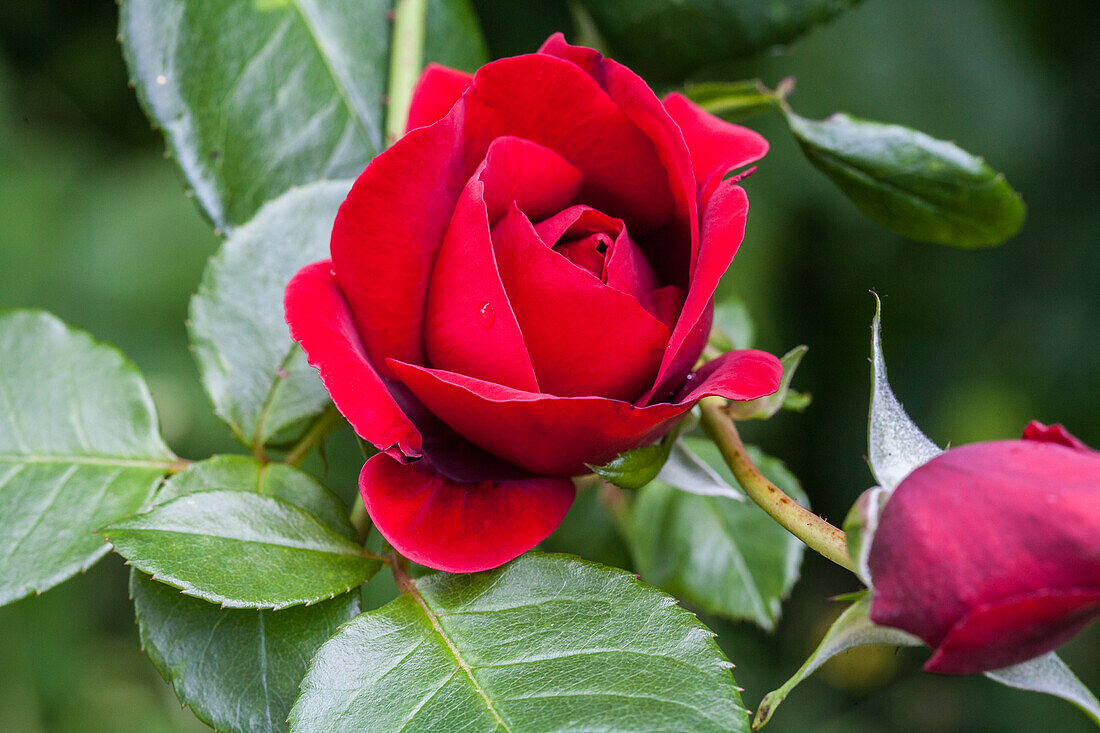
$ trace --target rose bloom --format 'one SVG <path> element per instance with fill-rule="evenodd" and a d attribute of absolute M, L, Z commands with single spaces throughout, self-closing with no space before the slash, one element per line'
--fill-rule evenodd
<path fill-rule="evenodd" d="M 423 73 L 412 98 L 407 134 L 367 166 L 338 212 L 331 239 L 331 259 L 304 267 L 286 288 L 286 319 L 338 407 L 359 435 L 381 451 L 366 462 L 360 477 L 361 496 L 376 527 L 399 553 L 421 564 L 456 573 L 496 567 L 540 542 L 559 524 L 575 496 L 571 477 L 662 436 L 701 398 L 710 394 L 743 401 L 775 392 L 782 370 L 775 356 L 750 350 L 727 353 L 692 372 L 710 333 L 714 291 L 744 236 L 747 196 L 726 174 L 762 158 L 768 145 L 758 134 L 710 116 L 679 94 L 660 101 L 637 74 L 587 48 L 570 46 L 557 34 L 537 53 L 491 62 L 473 76 L 434 65 Z"/>
<path fill-rule="evenodd" d="M 1024 439 L 972 444 L 950 449 L 920 466 L 902 481 L 884 508 L 871 547 L 869 561 L 874 590 L 870 619 L 877 624 L 899 628 L 918 636 L 935 650 L 924 670 L 947 674 L 971 674 L 1013 665 L 1058 648 L 1100 613 L 1100 455 L 1060 427 L 1033 423 L 1025 430 Z"/>

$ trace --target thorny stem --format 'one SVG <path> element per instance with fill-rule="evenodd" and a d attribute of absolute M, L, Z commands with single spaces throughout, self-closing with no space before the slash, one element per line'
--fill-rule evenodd
<path fill-rule="evenodd" d="M 333 405 L 329 405 L 322 414 L 291 449 L 282 461 L 287 464 L 293 466 L 299 466 L 308 455 L 324 438 L 341 424 L 341 415 Z"/>
<path fill-rule="evenodd" d="M 855 573 L 847 548 L 844 532 L 798 504 L 766 478 L 750 459 L 733 421 L 724 410 L 724 401 L 719 398 L 706 398 L 700 402 L 703 428 L 718 448 L 741 487 L 750 498 L 782 526 L 808 546 L 826 558 Z"/>
<path fill-rule="evenodd" d="M 412 92 L 421 70 L 425 31 L 427 0 L 396 0 L 393 15 L 393 25 L 387 95 L 388 99 L 385 124 L 386 146 L 390 145 L 404 134 Z"/>

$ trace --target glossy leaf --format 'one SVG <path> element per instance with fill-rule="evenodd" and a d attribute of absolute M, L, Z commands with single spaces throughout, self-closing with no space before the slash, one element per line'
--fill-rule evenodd
<path fill-rule="evenodd" d="M 156 494 L 154 501 L 156 505 L 164 504 L 187 494 L 213 490 L 244 491 L 277 498 L 287 502 L 310 514 L 332 531 L 350 539 L 355 539 L 355 532 L 349 520 L 347 509 L 340 499 L 310 475 L 296 468 L 280 463 L 262 464 L 251 457 L 236 455 L 218 455 L 191 465 L 185 470 L 171 477 Z"/>
<path fill-rule="evenodd" d="M 708 82 L 688 85 L 683 91 L 686 96 L 707 112 L 731 122 L 739 122 L 745 119 L 774 110 L 777 106 L 776 95 L 765 88 L 759 79 L 735 82 Z"/>
<path fill-rule="evenodd" d="M 181 594 L 176 588 L 153 580 L 135 569 L 131 574 L 130 586 L 143 647 L 164 679 L 172 684 L 179 701 L 189 707 L 200 720 L 217 730 L 238 733 L 274 733 L 288 730 L 285 722 L 311 657 L 323 643 L 360 612 L 359 594 L 354 592 L 311 606 L 279 610 L 224 609 L 200 599 Z"/>
<path fill-rule="evenodd" d="M 641 491 L 634 506 L 630 542 L 637 569 L 645 580 L 706 611 L 729 618 L 747 620 L 769 630 L 774 628 L 781 612 L 781 601 L 788 595 L 798 577 L 804 546 L 752 503 L 723 497 L 689 494 L 657 481 Z M 750 447 L 750 455 L 764 475 L 804 506 L 807 500 L 794 476 L 778 461 Z M 702 439 L 686 439 L 686 443 L 728 482 L 737 485 L 714 445 Z"/>
<path fill-rule="evenodd" d="M 359 616 L 319 650 L 302 685 L 302 694 L 291 712 L 291 730 L 300 733 L 333 733 L 402 730 L 523 731 L 596 730 L 747 731 L 747 718 L 727 662 L 707 629 L 670 597 L 640 583 L 630 574 L 565 556 L 529 553 L 496 570 L 472 575 L 434 574 L 411 581 L 408 592 L 381 609 Z"/>
<path fill-rule="evenodd" d="M 799 670 L 782 686 L 766 695 L 758 707 L 753 722 L 753 729 L 759 729 L 767 723 L 779 705 L 799 683 L 832 657 L 855 647 L 871 645 L 914 646 L 923 645 L 920 640 L 900 630 L 874 625 L 869 618 L 871 596 L 869 592 L 860 596 L 832 625 L 819 645 Z"/>
<path fill-rule="evenodd" d="M 782 409 L 803 410 L 809 403 L 809 395 L 793 392 L 789 386 L 802 359 L 809 349 L 803 344 L 787 352 L 780 360 L 783 372 L 779 387 L 776 392 L 758 399 L 744 402 L 731 402 L 726 409 L 735 420 L 760 419 L 768 419 Z M 788 409 L 788 404 L 793 398 L 792 406 Z"/>
<path fill-rule="evenodd" d="M 985 672 L 985 676 L 1009 687 L 1048 694 L 1067 700 L 1079 708 L 1096 724 L 1100 726 L 1100 700 L 1093 694 L 1055 653 L 1052 652 L 1010 667 Z"/>
<path fill-rule="evenodd" d="M 313 0 L 124 0 L 121 5 L 120 34 L 130 73 L 146 112 L 164 131 L 168 143 L 198 201 L 216 226 L 226 231 L 252 218 L 262 204 L 291 188 L 322 179 L 342 179 L 356 176 L 383 146 L 383 120 L 391 26 L 386 14 L 392 4 L 381 0 L 338 0 L 324 3 Z M 484 45 L 468 0 L 433 0 L 429 4 L 425 57 L 447 65 L 472 69 L 484 62 Z"/>
<path fill-rule="evenodd" d="M 283 294 L 289 279 L 304 265 L 327 257 L 330 233 L 337 209 L 351 187 L 351 181 L 319 182 L 290 192 L 265 205 L 253 220 L 235 231 L 208 265 L 198 292 L 192 297 L 190 313 L 190 336 L 205 387 L 219 415 L 246 446 L 254 449 L 264 445 L 281 431 L 319 414 L 329 402 L 328 394 L 300 348 L 292 341 L 283 314 Z"/>
<path fill-rule="evenodd" d="M 325 526 L 315 517 L 283 499 L 240 491 L 214 490 L 183 495 L 148 512 L 107 527 L 102 533 L 133 566 L 194 596 L 235 608 L 280 608 L 300 604 L 310 604 L 342 594 L 366 581 L 380 568 L 380 562 L 350 540 Z"/>
<path fill-rule="evenodd" d="M 860 0 L 580 0 L 619 59 L 653 81 L 670 81 L 681 80 L 703 67 L 748 57 L 774 46 L 789 43 L 815 26 L 828 21 L 841 12 L 857 4 Z"/>
<path fill-rule="evenodd" d="M 876 312 L 872 325 L 872 385 L 868 427 L 868 460 L 872 471 L 879 484 L 890 493 L 914 469 L 942 452 L 936 445 L 924 435 L 907 414 L 890 387 L 881 342 L 881 302 L 876 294 Z"/>
<path fill-rule="evenodd" d="M 621 488 L 632 490 L 641 488 L 657 477 L 666 463 L 676 439 L 690 421 L 691 417 L 685 417 L 667 434 L 656 444 L 626 451 L 603 466 L 587 466 L 599 477 Z"/>
<path fill-rule="evenodd" d="M 94 532 L 104 525 L 142 509 L 162 476 L 177 460 L 159 436 L 153 403 L 148 389 L 137 369 L 117 351 L 39 311 L 10 311 L 0 315 L 0 518 L 0 605 L 49 588 L 94 564 L 109 549 Z"/>
<path fill-rule="evenodd" d="M 223 609 L 202 599 L 181 594 L 179 590 L 133 570 L 130 585 L 143 647 L 163 677 L 171 682 L 181 703 L 191 708 L 199 718 L 217 730 L 243 733 L 287 731 L 286 719 L 309 661 L 318 647 L 360 611 L 359 593 L 354 592 L 308 607 L 279 610 Z M 308 513 L 338 535 L 355 538 L 342 502 L 308 474 L 283 464 L 262 464 L 249 457 L 224 455 L 196 463 L 171 478 L 157 494 L 156 503 L 163 504 L 188 494 L 218 489 L 247 492 L 281 499 Z"/>
<path fill-rule="evenodd" d="M 863 120 L 839 113 L 819 122 L 803 118 L 787 110 L 788 127 L 811 163 L 828 176 L 861 211 L 881 226 L 912 239 L 969 248 L 998 245 L 1019 231 L 1025 218 L 1025 205 L 1009 184 L 982 159 L 971 155 L 954 144 L 902 126 Z"/>

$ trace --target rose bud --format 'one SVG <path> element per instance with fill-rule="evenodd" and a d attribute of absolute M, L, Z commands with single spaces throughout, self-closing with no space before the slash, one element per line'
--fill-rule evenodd
<path fill-rule="evenodd" d="M 870 618 L 877 624 L 898 628 L 918 636 L 935 650 L 923 669 L 944 674 L 971 674 L 1013 665 L 1053 650 L 1068 640 L 1100 613 L 1100 452 L 1091 450 L 1061 427 L 1031 423 L 1022 440 L 981 443 L 952 448 L 916 468 L 900 484 L 884 508 L 871 547 L 869 561 L 874 592 Z"/>
<path fill-rule="evenodd" d="M 709 335 L 716 287 L 743 238 L 748 201 L 743 189 L 725 175 L 762 157 L 769 146 L 758 134 L 712 117 L 678 94 L 660 101 L 637 74 L 589 49 L 571 46 L 556 34 L 537 53 L 498 60 L 470 75 L 432 65 L 423 73 L 412 98 L 407 134 L 369 164 L 338 211 L 331 239 L 331 259 L 304 267 L 287 286 L 286 319 L 336 404 L 359 435 L 381 450 L 361 470 L 360 492 L 375 526 L 399 553 L 421 564 L 455 573 L 493 568 L 533 547 L 558 525 L 575 496 L 571 476 L 662 436 L 704 395 L 750 400 L 776 391 L 782 370 L 776 357 L 757 351 L 731 351 L 691 373 Z"/>

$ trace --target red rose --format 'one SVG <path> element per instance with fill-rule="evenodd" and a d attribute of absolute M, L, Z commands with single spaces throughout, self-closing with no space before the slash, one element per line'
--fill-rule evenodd
<path fill-rule="evenodd" d="M 433 65 L 424 72 L 412 99 L 408 133 L 366 167 L 338 212 L 331 240 L 332 259 L 307 266 L 289 283 L 285 301 L 287 320 L 339 409 L 358 433 L 382 452 L 368 460 L 360 476 L 361 494 L 375 526 L 399 552 L 417 562 L 454 573 L 498 566 L 542 541 L 561 521 L 575 494 L 570 476 L 658 438 L 704 395 L 750 400 L 777 390 L 781 369 L 775 357 L 758 351 L 729 352 L 689 375 L 707 341 L 716 286 L 743 238 L 747 205 L 745 191 L 723 176 L 764 156 L 768 143 L 752 131 L 715 119 L 678 94 L 661 102 L 637 75 L 589 49 L 570 46 L 557 34 L 538 53 L 491 62 L 472 76 Z"/>
<path fill-rule="evenodd" d="M 914 470 L 901 483 L 883 510 L 868 559 L 874 585 L 871 618 L 875 623 L 902 629 L 919 637 L 935 649 L 924 670 L 948 674 L 971 674 L 1013 665 L 1052 650 L 1068 640 L 1100 613 L 1100 452 L 1089 449 L 1061 427 L 1031 423 L 1022 440 L 972 444 L 948 450 Z"/>

